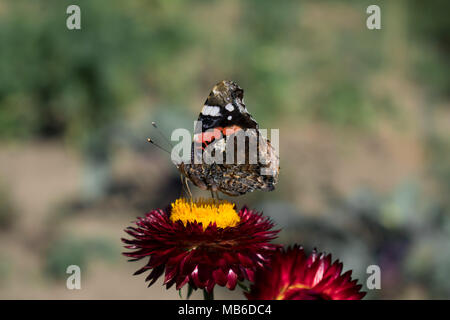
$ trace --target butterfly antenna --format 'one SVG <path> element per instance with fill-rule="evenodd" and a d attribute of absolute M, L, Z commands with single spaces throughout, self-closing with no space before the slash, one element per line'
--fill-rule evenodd
<path fill-rule="evenodd" d="M 169 151 L 158 144 L 150 138 L 147 138 L 147 141 L 160 149 L 170 154 L 170 151 Z"/>
<path fill-rule="evenodd" d="M 156 123 L 157 122 L 152 122 L 152 126 L 156 129 L 157 129 L 158 132 L 161 137 L 173 148 L 173 146 L 169 139 L 166 137 L 158 127 Z"/>

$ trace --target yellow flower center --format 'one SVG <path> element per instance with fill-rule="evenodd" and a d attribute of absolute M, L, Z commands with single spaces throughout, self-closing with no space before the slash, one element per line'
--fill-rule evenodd
<path fill-rule="evenodd" d="M 192 201 L 182 198 L 180 198 L 171 204 L 172 208 L 170 218 L 172 222 L 180 220 L 186 226 L 188 222 L 192 223 L 195 221 L 198 223 L 202 223 L 203 229 L 206 229 L 210 224 L 215 223 L 218 228 L 234 227 L 240 222 L 240 218 L 235 209 L 234 210 L 235 205 L 225 200 L 203 199 L 199 199 L 196 201 Z"/>

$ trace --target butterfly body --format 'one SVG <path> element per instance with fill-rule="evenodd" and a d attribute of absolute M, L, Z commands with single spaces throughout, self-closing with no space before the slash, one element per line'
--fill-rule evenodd
<path fill-rule="evenodd" d="M 235 83 L 231 81 L 223 81 L 214 86 L 206 101 L 198 118 L 201 128 L 195 133 L 192 145 L 191 163 L 182 163 L 178 165 L 179 171 L 196 186 L 204 190 L 219 191 L 231 196 L 238 196 L 255 190 L 270 191 L 274 190 L 279 174 L 279 158 L 276 151 L 268 140 L 262 136 L 257 123 L 247 110 L 243 101 L 243 90 Z M 218 157 L 223 160 L 211 163 L 195 162 L 195 152 L 204 152 L 209 146 L 214 146 L 213 155 L 218 153 Z M 229 146 L 230 139 L 235 139 L 240 134 L 246 137 L 245 149 L 238 149 L 237 142 Z M 229 162 L 226 154 L 233 147 L 233 161 Z M 256 153 L 256 161 L 252 162 L 250 152 Z M 244 160 L 239 162 L 236 153 L 240 153 Z M 254 142 L 255 150 L 250 147 Z"/>

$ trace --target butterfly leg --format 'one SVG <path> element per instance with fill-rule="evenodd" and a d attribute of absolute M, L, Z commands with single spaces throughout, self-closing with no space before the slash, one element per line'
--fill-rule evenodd
<path fill-rule="evenodd" d="M 220 196 L 219 198 L 219 193 L 216 189 L 215 193 L 216 197 L 217 200 L 221 200 Z"/>
<path fill-rule="evenodd" d="M 183 175 L 181 175 L 181 182 L 184 190 L 186 194 L 186 196 L 187 194 L 192 202 L 192 195 L 188 182 L 187 178 Z"/>
<path fill-rule="evenodd" d="M 188 195 L 189 195 L 191 202 L 193 199 L 193 197 L 189 186 L 188 179 L 186 178 L 184 178 L 185 183 Z"/>

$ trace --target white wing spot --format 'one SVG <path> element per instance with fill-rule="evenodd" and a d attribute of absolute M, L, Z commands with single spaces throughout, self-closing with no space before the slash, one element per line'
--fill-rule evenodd
<path fill-rule="evenodd" d="M 220 107 L 216 106 L 211 106 L 205 105 L 202 110 L 202 114 L 206 116 L 211 116 L 215 117 L 220 116 Z"/>
<path fill-rule="evenodd" d="M 226 110 L 227 110 L 231 112 L 234 110 L 234 106 L 230 103 L 225 106 Z"/>
<path fill-rule="evenodd" d="M 232 116 L 231 115 L 227 117 L 228 120 L 232 120 Z"/>
<path fill-rule="evenodd" d="M 220 113 L 220 107 L 214 106 L 215 107 L 210 107 L 209 115 L 215 117 L 222 115 Z"/>

